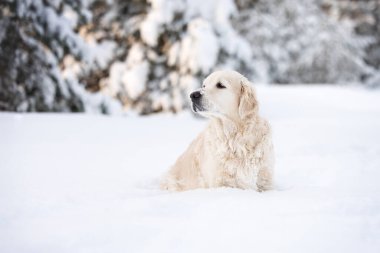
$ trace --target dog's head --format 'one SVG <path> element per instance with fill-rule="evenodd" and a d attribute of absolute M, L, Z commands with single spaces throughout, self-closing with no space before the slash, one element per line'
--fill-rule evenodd
<path fill-rule="evenodd" d="M 192 103 L 192 107 L 193 111 L 207 117 L 228 118 L 234 120 L 244 120 L 257 114 L 258 106 L 255 93 L 248 80 L 236 71 L 216 71 L 209 75 L 203 82 L 202 88 L 191 93 L 190 96 Z"/>

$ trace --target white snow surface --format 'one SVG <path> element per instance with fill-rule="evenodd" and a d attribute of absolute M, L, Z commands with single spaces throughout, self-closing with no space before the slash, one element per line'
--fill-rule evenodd
<path fill-rule="evenodd" d="M 276 156 L 276 189 L 264 193 L 229 188 L 203 189 L 174 193 L 158 190 L 158 179 L 205 126 L 206 122 L 184 113 L 177 116 L 165 115 L 147 117 L 125 116 L 110 117 L 78 114 L 0 114 L 0 251 L 5 253 L 40 252 L 284 252 L 380 252 L 380 92 L 351 87 L 302 86 L 271 87 L 258 86 L 257 90 L 262 114 L 269 119 L 273 127 Z"/>

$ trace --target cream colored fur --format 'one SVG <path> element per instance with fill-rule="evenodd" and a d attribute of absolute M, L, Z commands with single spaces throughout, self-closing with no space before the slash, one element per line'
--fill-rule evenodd
<path fill-rule="evenodd" d="M 271 132 L 268 122 L 258 115 L 258 104 L 254 90 L 247 79 L 235 71 L 217 71 L 206 78 L 200 91 L 202 95 L 202 104 L 206 110 L 198 113 L 211 119 L 204 131 L 192 142 L 188 148 L 178 159 L 174 165 L 161 181 L 161 188 L 173 191 L 180 191 L 198 188 L 227 187 L 232 187 L 244 189 L 254 189 L 260 191 L 272 189 L 272 184 L 274 160 Z M 221 90 L 215 87 L 219 81 L 227 88 Z"/>

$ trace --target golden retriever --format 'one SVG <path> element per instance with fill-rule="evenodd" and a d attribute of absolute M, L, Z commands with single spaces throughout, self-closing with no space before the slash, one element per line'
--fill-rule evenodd
<path fill-rule="evenodd" d="M 195 91 L 190 94 L 193 111 L 210 119 L 208 126 L 190 145 L 186 151 L 180 156 L 174 165 L 161 181 L 161 189 L 173 191 L 181 191 L 199 188 L 226 187 L 232 187 L 244 189 L 254 189 L 260 191 L 268 190 L 272 188 L 274 157 L 270 126 L 268 122 L 258 115 L 259 107 L 255 92 L 248 79 L 235 71 L 216 71 L 207 77 L 204 81 L 201 89 Z"/>

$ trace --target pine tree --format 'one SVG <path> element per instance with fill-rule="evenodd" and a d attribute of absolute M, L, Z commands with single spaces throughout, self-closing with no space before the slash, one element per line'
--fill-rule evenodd
<path fill-rule="evenodd" d="M 318 1 L 310 0 L 301 1 L 285 0 L 264 1 L 260 0 L 253 7 L 242 10 L 238 22 L 238 27 L 242 34 L 246 34 L 253 48 L 253 57 L 252 64 L 257 67 L 257 77 L 269 82 L 278 83 L 323 83 L 360 82 L 362 77 L 372 72 L 363 60 L 365 47 L 372 40 L 355 36 L 351 27 L 345 26 L 324 13 Z"/>
<path fill-rule="evenodd" d="M 80 1 L 68 0 L 63 1 L 23 0 L 6 0 L 1 3 L 0 10 L 0 110 L 15 111 L 80 111 L 93 110 L 107 112 L 111 110 L 109 100 L 100 95 L 92 95 L 85 91 L 76 79 L 64 79 L 61 67 L 64 57 L 70 55 L 81 61 L 92 61 L 88 56 L 87 45 L 75 31 L 77 25 L 82 25 L 89 21 L 90 16 Z M 77 19 L 76 23 L 64 16 L 72 13 Z"/>
<path fill-rule="evenodd" d="M 212 1 L 207 2 L 178 0 L 148 1 L 95 1 L 90 8 L 96 14 L 94 26 L 87 32 L 96 34 L 103 31 L 99 37 L 112 40 L 117 44 L 113 63 L 109 67 L 109 73 L 105 72 L 99 78 L 100 89 L 121 100 L 126 107 L 135 109 L 142 114 L 164 111 L 181 111 L 187 104 L 187 97 L 190 90 L 200 86 L 202 79 L 216 68 L 233 68 L 246 74 L 250 74 L 249 62 L 251 53 L 249 45 L 235 30 L 231 23 L 231 18 L 238 14 L 235 4 L 232 0 Z"/>
<path fill-rule="evenodd" d="M 307 0 L 303 1 L 285 0 L 266 1 L 262 0 L 129 0 L 3 0 L 0 4 L 0 110 L 17 111 L 90 111 L 110 113 L 121 108 L 117 100 L 127 109 L 132 109 L 142 114 L 166 111 L 177 112 L 187 106 L 188 92 L 200 86 L 204 77 L 214 70 L 225 68 L 235 69 L 257 82 L 286 83 L 325 83 L 360 82 L 364 78 L 378 84 L 380 73 L 366 64 L 378 65 L 375 55 L 377 42 L 370 47 L 367 38 L 355 36 L 352 27 L 344 27 L 341 21 L 327 16 L 320 4 L 321 0 Z"/>

